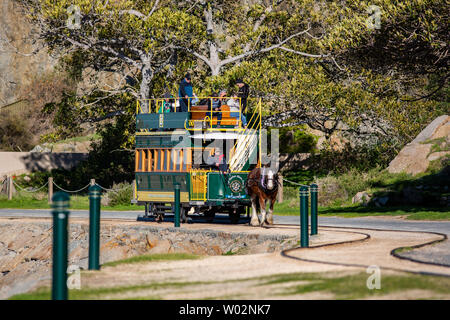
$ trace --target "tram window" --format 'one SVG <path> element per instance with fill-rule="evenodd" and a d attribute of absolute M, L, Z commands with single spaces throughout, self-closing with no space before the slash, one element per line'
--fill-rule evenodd
<path fill-rule="evenodd" d="M 160 159 L 159 154 L 159 150 L 154 150 L 154 171 L 159 171 L 159 163 Z"/>
<path fill-rule="evenodd" d="M 144 181 L 145 177 L 146 176 L 138 176 L 137 179 L 137 187 L 140 189 L 145 189 Z"/>
<path fill-rule="evenodd" d="M 167 165 L 167 152 L 168 154 L 167 150 L 162 150 L 162 171 L 166 171 L 168 170 Z"/>
<path fill-rule="evenodd" d="M 142 156 L 143 150 L 137 150 L 136 153 L 137 162 L 137 166 L 136 171 L 142 171 Z"/>

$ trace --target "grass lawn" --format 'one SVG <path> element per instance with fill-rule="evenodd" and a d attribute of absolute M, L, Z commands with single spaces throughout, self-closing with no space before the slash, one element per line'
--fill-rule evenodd
<path fill-rule="evenodd" d="M 171 253 L 169 254 L 150 254 L 137 256 L 115 261 L 108 262 L 102 265 L 102 267 L 108 266 L 112 267 L 123 264 L 141 263 L 145 262 L 158 261 L 168 261 L 192 259 L 197 259 L 201 256 L 185 253 Z"/>
<path fill-rule="evenodd" d="M 14 197 L 9 202 L 5 196 L 0 196 L 0 209 L 51 209 L 51 205 L 49 205 L 46 196 L 42 196 L 38 197 L 31 195 L 22 194 Z M 75 195 L 70 197 L 70 208 L 74 210 L 89 210 L 89 200 L 88 196 L 79 196 Z M 132 204 L 127 205 L 102 206 L 102 210 L 117 211 L 143 211 L 145 206 L 139 206 Z"/>
<path fill-rule="evenodd" d="M 350 218 L 369 216 L 406 216 L 406 219 L 413 220 L 450 220 L 450 209 L 443 207 L 410 207 L 406 206 L 394 207 L 367 207 L 355 205 L 345 205 L 339 206 L 335 206 L 319 207 L 319 216 L 334 216 Z M 299 215 L 299 205 L 294 205 L 289 200 L 282 203 L 276 203 L 274 207 L 274 213 L 278 215 Z"/>
<path fill-rule="evenodd" d="M 437 299 L 448 298 L 450 283 L 450 278 L 434 276 L 395 273 L 382 275 L 380 284 L 381 289 L 368 290 L 367 285 L 368 274 L 364 272 L 347 273 L 343 275 L 335 272 L 331 273 L 296 273 L 280 274 L 235 280 L 228 280 L 227 282 L 239 282 L 240 286 L 249 287 L 264 288 L 280 298 L 287 296 L 316 293 L 323 294 L 330 300 L 330 296 L 337 300 L 377 298 L 393 294 L 395 299 Z M 131 283 L 125 286 L 101 287 L 83 287 L 79 290 L 69 290 L 69 299 L 73 300 L 114 298 L 119 299 L 127 298 L 131 292 L 134 299 L 164 299 L 164 294 L 170 293 L 196 291 L 198 286 L 219 285 L 224 281 L 184 282 L 172 282 L 150 282 L 135 284 Z M 9 297 L 10 300 L 49 300 L 51 296 L 50 287 L 42 287 L 34 291 Z M 409 291 L 414 293 L 409 298 L 404 295 Z M 214 296 L 215 292 L 211 292 L 212 299 L 223 298 Z M 153 291 L 154 295 L 148 296 L 149 288 Z M 84 271 L 80 277 L 89 276 Z M 244 291 L 241 297 L 245 297 Z"/>

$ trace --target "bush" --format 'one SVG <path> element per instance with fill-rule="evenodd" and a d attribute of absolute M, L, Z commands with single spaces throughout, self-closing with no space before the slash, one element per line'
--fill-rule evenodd
<path fill-rule="evenodd" d="M 0 118 L 0 149 L 8 151 L 27 151 L 31 149 L 34 145 L 33 136 L 30 132 L 30 128 L 27 121 L 24 117 L 19 114 L 2 114 Z"/>
<path fill-rule="evenodd" d="M 105 196 L 109 199 L 109 205 L 111 206 L 124 205 L 129 205 L 133 195 L 132 185 L 127 183 L 121 183 L 117 184 L 114 184 L 112 188 L 113 189 L 117 191 L 108 191 Z"/>
<path fill-rule="evenodd" d="M 332 150 L 330 149 L 324 150 L 317 154 L 313 154 L 308 160 L 309 169 L 318 175 L 322 175 L 331 173 L 338 174 L 344 174 L 353 169 L 360 171 L 365 171 L 379 167 L 386 167 L 398 152 L 395 149 L 386 147 L 384 144 L 380 143 L 381 144 L 370 146 L 361 146 L 353 147 L 349 144 L 346 144 L 342 150 Z"/>

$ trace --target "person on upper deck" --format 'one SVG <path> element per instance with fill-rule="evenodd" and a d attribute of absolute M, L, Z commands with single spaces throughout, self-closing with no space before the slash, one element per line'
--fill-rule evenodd
<path fill-rule="evenodd" d="M 193 88 L 191 82 L 191 77 L 189 73 L 187 73 L 182 81 L 181 81 L 178 94 L 180 98 L 179 102 L 180 102 L 181 113 L 182 112 L 188 112 L 188 106 L 190 106 L 190 98 L 194 97 L 193 92 Z"/>
<path fill-rule="evenodd" d="M 241 110 L 241 120 L 244 127 L 247 123 L 246 118 L 244 114 L 245 111 L 247 106 L 247 101 L 249 94 L 249 85 L 245 83 L 244 83 L 242 79 L 237 79 L 236 83 L 239 88 L 238 92 L 237 97 L 240 98 Z"/>
<path fill-rule="evenodd" d="M 169 94 L 171 93 L 165 93 L 164 98 L 164 99 L 161 104 L 161 105 L 158 110 L 158 113 L 167 113 L 172 112 L 172 104 L 170 100 L 172 99 L 172 96 Z"/>
<path fill-rule="evenodd" d="M 236 83 L 239 88 L 237 96 L 240 98 L 241 106 L 241 112 L 244 113 L 247 106 L 247 101 L 249 94 L 249 85 L 245 83 L 244 83 L 242 79 L 238 79 L 236 82 Z"/>

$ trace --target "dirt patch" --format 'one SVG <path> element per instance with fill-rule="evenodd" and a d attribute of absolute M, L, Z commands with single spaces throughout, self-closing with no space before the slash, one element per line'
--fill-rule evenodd
<path fill-rule="evenodd" d="M 299 227 L 261 228 L 254 228 L 244 225 L 187 224 L 175 229 L 168 223 L 158 224 L 129 221 L 102 221 L 101 230 L 101 248 L 100 264 L 123 259 L 138 255 L 158 253 L 188 253 L 206 256 L 214 256 L 231 255 L 241 275 L 251 276 L 253 268 L 246 265 L 264 253 L 274 253 L 277 257 L 281 250 L 297 246 L 299 239 Z M 52 227 L 50 219 L 9 219 L 5 218 L 0 220 L 0 298 L 6 298 L 12 295 L 29 291 L 51 280 L 51 265 Z M 70 219 L 69 242 L 69 265 L 75 265 L 83 269 L 87 269 L 88 259 L 88 225 L 86 219 Z M 316 245 L 333 242 L 362 239 L 363 235 L 356 232 L 324 231 L 310 238 L 311 245 Z M 210 270 L 198 271 L 203 268 L 190 260 L 176 272 L 183 272 L 193 266 L 198 266 L 194 273 L 211 272 L 213 279 L 219 273 L 227 273 L 229 268 L 218 269 L 213 259 Z M 258 264 L 254 267 L 263 270 L 271 270 L 271 261 L 267 261 L 262 264 Z M 149 270 L 134 270 L 139 274 L 153 273 L 153 267 Z M 119 279 L 129 279 L 133 274 L 129 273 Z M 112 284 L 118 284 L 116 280 L 108 281 Z M 243 259 L 242 255 L 251 255 Z M 169 267 L 163 263 L 163 268 Z M 209 261 L 208 258 L 201 261 Z"/>
<path fill-rule="evenodd" d="M 238 232 L 228 232 L 211 229 L 194 230 L 190 229 L 179 229 L 163 226 L 154 226 L 146 224 L 102 223 L 101 234 L 101 249 L 100 264 L 143 254 L 162 253 L 190 253 L 200 255 L 246 254 L 278 251 L 286 248 L 295 246 L 297 242 L 295 235 L 270 233 L 265 234 Z M 27 291 L 38 286 L 40 281 L 50 279 L 51 273 L 52 245 L 52 225 L 50 220 L 36 221 L 11 220 L 3 219 L 0 226 L 0 298 L 6 298 L 11 295 Z M 76 222 L 71 219 L 69 233 L 69 265 L 76 265 L 83 269 L 87 269 L 88 259 L 88 224 L 82 221 Z"/>

